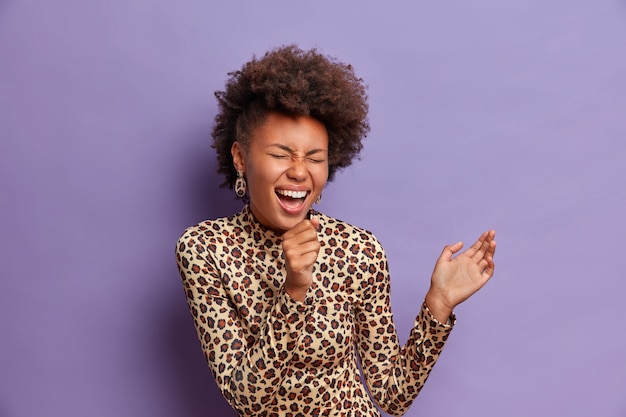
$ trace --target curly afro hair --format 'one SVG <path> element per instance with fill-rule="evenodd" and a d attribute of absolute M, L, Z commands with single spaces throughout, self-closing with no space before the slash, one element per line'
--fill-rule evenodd
<path fill-rule="evenodd" d="M 216 149 L 218 162 L 218 172 L 224 174 L 227 180 L 221 186 L 233 186 L 237 177 L 231 153 L 233 141 L 239 141 L 245 148 L 250 142 L 253 130 L 264 121 L 269 112 L 278 112 L 289 115 L 313 117 L 326 126 L 329 142 L 329 167 L 328 180 L 332 181 L 336 172 L 350 165 L 362 148 L 362 140 L 369 131 L 367 94 L 363 80 L 355 75 L 352 66 L 339 62 L 332 57 L 324 56 L 316 50 L 304 51 L 293 44 L 269 51 L 260 59 L 254 57 L 238 71 L 231 72 L 224 91 L 214 92 L 220 106 L 212 133 L 213 139 L 212 147 Z"/>

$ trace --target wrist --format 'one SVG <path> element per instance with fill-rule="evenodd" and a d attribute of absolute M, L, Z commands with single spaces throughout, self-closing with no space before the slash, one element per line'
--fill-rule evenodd
<path fill-rule="evenodd" d="M 308 291 L 308 287 L 293 287 L 286 285 L 284 287 L 286 293 L 293 299 L 300 302 L 304 302 L 305 300 L 306 295 Z"/>
<path fill-rule="evenodd" d="M 446 323 L 451 316 L 452 315 L 454 306 L 450 305 L 443 296 L 439 293 L 430 289 L 426 295 L 425 300 L 426 305 L 433 316 L 436 320 L 442 323 Z"/>

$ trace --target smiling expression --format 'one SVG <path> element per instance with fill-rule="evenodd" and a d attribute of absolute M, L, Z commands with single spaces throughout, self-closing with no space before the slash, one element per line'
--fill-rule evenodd
<path fill-rule="evenodd" d="M 264 122 L 254 129 L 249 143 L 246 147 L 236 141 L 232 146 L 231 151 L 236 169 L 244 172 L 250 197 L 250 207 L 257 220 L 266 227 L 280 233 L 290 229 L 305 218 L 313 203 L 322 192 L 328 177 L 328 136 L 325 126 L 316 119 L 306 116 L 295 117 L 273 112 L 268 114 Z"/>

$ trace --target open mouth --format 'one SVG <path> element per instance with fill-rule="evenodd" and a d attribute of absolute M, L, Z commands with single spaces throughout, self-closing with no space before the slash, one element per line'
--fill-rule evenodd
<path fill-rule="evenodd" d="M 288 211 L 299 211 L 302 207 L 309 193 L 308 191 L 300 191 L 288 190 L 276 189 L 275 192 L 282 207 Z"/>

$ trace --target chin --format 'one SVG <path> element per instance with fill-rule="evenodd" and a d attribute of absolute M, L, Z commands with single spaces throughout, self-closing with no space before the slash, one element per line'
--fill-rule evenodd
<path fill-rule="evenodd" d="M 281 218 L 283 219 L 276 219 L 276 222 L 273 222 L 272 229 L 281 233 L 283 233 L 291 229 L 301 222 L 304 218 L 291 218 L 287 219 Z"/>
<path fill-rule="evenodd" d="M 260 205 L 252 204 L 253 212 L 260 223 L 267 228 L 279 233 L 285 232 L 289 230 L 305 219 L 310 209 L 310 205 L 306 201 L 298 211 L 291 214 L 281 206 L 280 202 L 277 201 L 272 204 L 267 204 L 264 206 L 270 210 L 260 210 Z"/>

